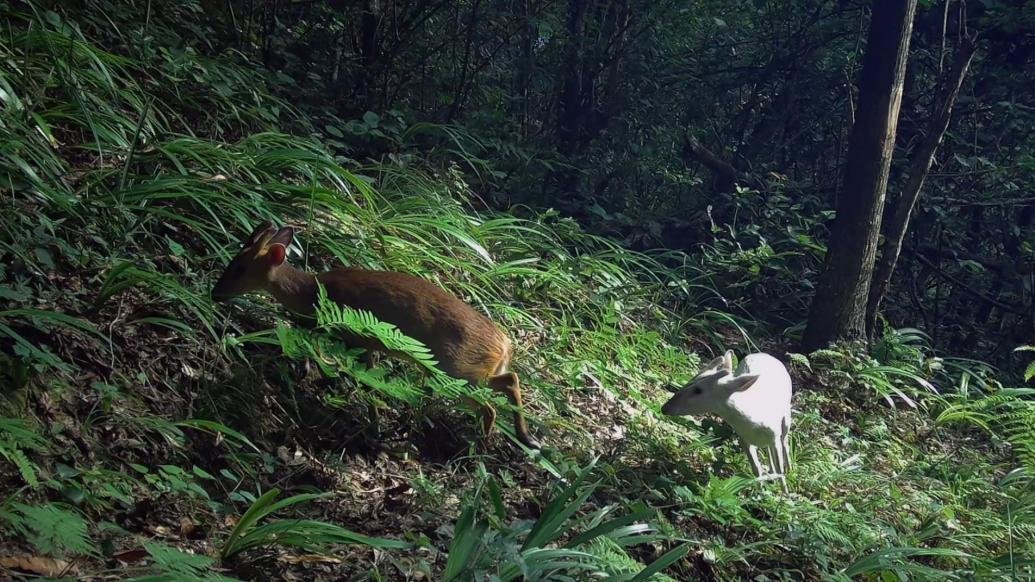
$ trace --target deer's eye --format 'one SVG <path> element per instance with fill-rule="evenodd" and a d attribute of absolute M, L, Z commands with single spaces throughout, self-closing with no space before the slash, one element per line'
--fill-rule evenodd
<path fill-rule="evenodd" d="M 692 391 L 693 394 L 695 395 L 699 395 L 702 393 L 702 389 L 699 387 L 695 387 Z"/>

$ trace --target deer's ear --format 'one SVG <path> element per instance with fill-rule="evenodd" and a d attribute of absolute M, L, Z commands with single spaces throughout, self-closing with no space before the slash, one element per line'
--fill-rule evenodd
<path fill-rule="evenodd" d="M 744 374 L 746 375 L 734 376 L 723 381 L 723 386 L 735 392 L 743 391 L 748 389 L 756 383 L 760 377 L 759 375 Z"/>
<path fill-rule="evenodd" d="M 720 356 L 715 358 L 700 368 L 699 375 L 719 370 L 723 366 L 724 360 L 724 356 Z"/>
<path fill-rule="evenodd" d="M 274 243 L 268 245 L 266 249 L 265 255 L 271 267 L 279 266 L 285 262 L 287 254 L 287 248 L 282 244 Z"/>
<path fill-rule="evenodd" d="M 294 227 L 287 226 L 278 230 L 269 240 L 267 244 L 271 245 L 278 244 L 288 247 L 292 244 L 294 236 Z"/>
<path fill-rule="evenodd" d="M 733 355 L 734 355 L 732 350 L 727 350 L 722 357 L 722 367 L 727 371 L 731 373 L 733 372 Z"/>
<path fill-rule="evenodd" d="M 243 247 L 247 247 L 255 244 L 264 238 L 267 238 L 274 235 L 277 232 L 273 225 L 272 221 L 267 220 L 260 224 L 244 242 Z"/>

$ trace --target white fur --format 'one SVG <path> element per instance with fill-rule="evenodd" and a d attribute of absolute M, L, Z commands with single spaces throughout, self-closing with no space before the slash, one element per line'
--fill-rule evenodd
<path fill-rule="evenodd" d="M 780 361 L 768 354 L 758 353 L 748 355 L 742 359 L 734 374 L 732 368 L 732 351 L 727 351 L 724 355 L 711 362 L 689 383 L 675 394 L 662 408 L 663 413 L 670 415 L 686 415 L 712 413 L 721 417 L 731 425 L 739 436 L 757 477 L 762 477 L 763 471 L 758 456 L 758 448 L 768 449 L 771 471 L 780 478 L 786 492 L 785 475 L 790 466 L 789 433 L 791 422 L 791 407 L 792 385 L 787 369 Z"/>

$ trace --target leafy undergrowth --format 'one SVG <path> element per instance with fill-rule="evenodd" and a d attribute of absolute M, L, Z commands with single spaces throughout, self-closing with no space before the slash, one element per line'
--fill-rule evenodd
<path fill-rule="evenodd" d="M 157 16 L 119 3 L 117 27 L 95 12 L 69 15 L 4 4 L 7 27 L 0 39 L 0 184 L 5 202 L 0 268 L 0 353 L 4 398 L 0 412 L 1 566 L 11 572 L 56 576 L 194 580 L 298 578 L 469 579 L 491 574 L 505 580 L 608 575 L 627 579 L 840 578 L 887 573 L 923 577 L 1026 576 L 1035 547 L 1035 424 L 1029 389 L 1006 389 L 980 363 L 934 358 L 916 333 L 890 333 L 869 360 L 852 347 L 789 357 L 797 380 L 789 497 L 752 478 L 728 427 L 709 420 L 664 419 L 657 410 L 669 385 L 691 378 L 702 355 L 727 347 L 756 348 L 748 334 L 761 328 L 745 317 L 729 315 L 704 259 L 672 253 L 634 254 L 553 214 L 518 208 L 510 213 L 476 212 L 460 166 L 429 162 L 447 151 L 465 168 L 483 168 L 465 149 L 459 129 L 425 124 L 381 133 L 399 152 L 379 165 L 342 158 L 346 128 L 378 129 L 382 119 L 314 124 L 276 94 L 291 91 L 232 53 L 212 58 L 196 51 L 208 34 L 196 5 L 188 2 Z M 513 337 L 533 430 L 547 445 L 539 454 L 513 443 L 506 421 L 488 440 L 455 400 L 455 386 L 426 395 L 418 367 L 388 362 L 368 370 L 353 352 L 297 327 L 269 299 L 252 296 L 218 307 L 207 298 L 211 283 L 245 234 L 265 218 L 299 226 L 301 243 L 291 260 L 315 270 L 341 263 L 409 272 L 430 278 L 488 314 Z M 336 313 L 324 322 L 389 335 L 393 331 L 356 313 Z M 426 159 L 410 147 L 419 134 Z M 782 342 L 759 342 L 779 352 Z"/>

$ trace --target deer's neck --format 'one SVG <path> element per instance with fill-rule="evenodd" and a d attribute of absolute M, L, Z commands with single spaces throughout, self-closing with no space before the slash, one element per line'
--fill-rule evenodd
<path fill-rule="evenodd" d="M 314 313 L 317 300 L 317 283 L 315 275 L 296 268 L 285 262 L 271 273 L 269 285 L 269 290 L 274 297 L 289 310 L 304 315 L 310 315 Z"/>

